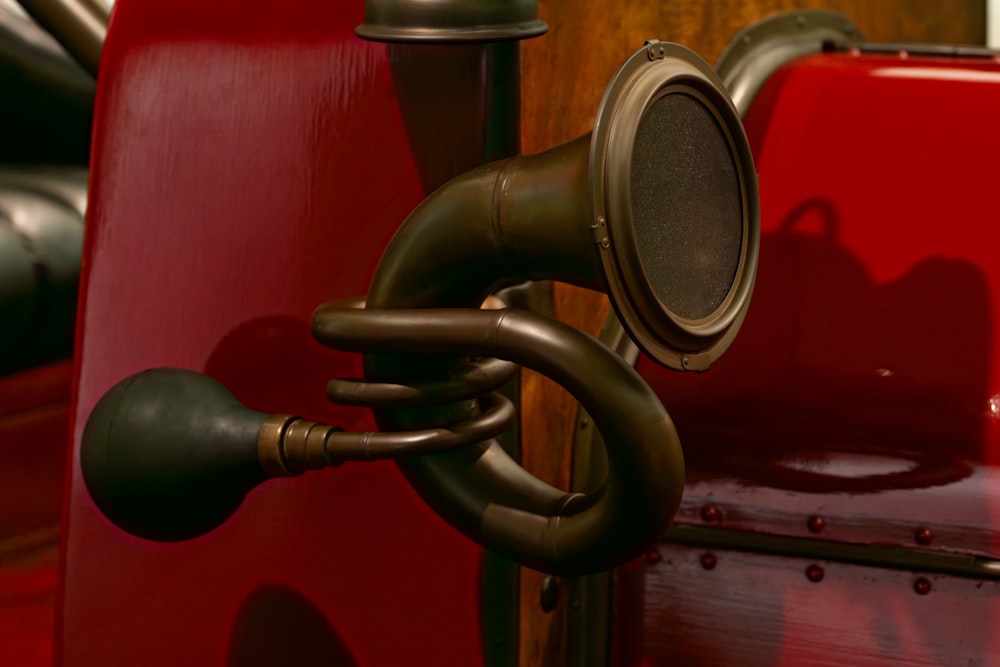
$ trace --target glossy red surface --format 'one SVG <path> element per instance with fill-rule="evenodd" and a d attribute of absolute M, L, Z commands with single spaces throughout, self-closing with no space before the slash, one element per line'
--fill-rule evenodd
<path fill-rule="evenodd" d="M 856 53 L 827 53 L 798 60 L 774 74 L 754 102 L 745 121 L 759 174 L 763 230 L 758 281 L 748 317 L 731 350 L 706 375 L 678 377 L 643 363 L 639 367 L 674 415 L 689 464 L 689 482 L 678 522 L 705 525 L 705 506 L 714 507 L 716 527 L 845 542 L 871 543 L 1000 557 L 1000 269 L 996 163 L 1000 148 L 994 113 L 1000 106 L 1000 63 L 994 58 L 945 59 L 913 55 L 864 55 Z M 802 562 L 759 555 L 697 575 L 704 588 L 690 595 L 695 550 L 663 560 L 674 570 L 645 579 L 643 651 L 623 664 L 754 664 L 769 665 L 992 664 L 1000 655 L 993 628 L 1000 612 L 992 597 L 980 597 L 976 580 L 956 580 L 950 594 L 915 595 L 911 573 L 841 568 L 843 576 L 808 583 Z M 719 647 L 719 631 L 740 637 Z"/>
<path fill-rule="evenodd" d="M 0 542 L 59 525 L 62 506 L 66 455 L 65 444 L 68 431 L 71 366 L 67 361 L 19 372 L 0 379 L 0 455 L 3 461 L 0 472 Z"/>
<path fill-rule="evenodd" d="M 69 422 L 71 363 L 59 362 L 0 378 L 0 453 L 3 463 L 0 467 L 0 665 L 16 665 L 20 667 L 43 667 L 51 664 L 57 581 L 58 533 L 65 480 L 66 444 Z"/>
<path fill-rule="evenodd" d="M 0 664 L 21 667 L 47 667 L 52 665 L 54 612 L 56 606 L 59 545 L 58 531 L 54 527 L 47 531 L 37 531 L 22 538 L 0 542 Z"/>
<path fill-rule="evenodd" d="M 65 581 L 58 642 L 59 662 L 65 665 L 480 664 L 479 549 L 447 526 L 423 504 L 391 463 L 355 465 L 266 484 L 251 493 L 232 521 L 191 542 L 164 544 L 133 538 L 114 527 L 94 508 L 80 475 L 77 447 L 86 418 L 101 395 L 122 377 L 150 367 L 171 366 L 200 370 L 228 385 L 240 400 L 257 410 L 290 412 L 354 429 L 373 429 L 366 412 L 332 406 L 323 395 L 326 379 L 360 372 L 356 356 L 327 351 L 312 340 L 307 326 L 314 307 L 330 299 L 363 294 L 387 239 L 424 193 L 396 93 L 386 47 L 357 40 L 352 29 L 361 21 L 362 2 L 247 0 L 119 0 L 103 56 L 97 106 L 77 359 L 77 389 L 72 428 L 74 448 L 64 548 Z"/>
<path fill-rule="evenodd" d="M 641 604 L 644 611 L 616 651 L 616 664 L 659 666 L 746 665 L 776 667 L 829 667 L 852 666 L 937 667 L 944 665 L 994 665 L 1000 652 L 1000 639 L 992 624 L 1000 582 L 936 575 L 925 576 L 898 570 L 733 551 L 710 551 L 716 562 L 713 569 L 704 568 L 705 550 L 664 544 L 662 562 L 622 571 L 619 586 L 619 604 Z"/>

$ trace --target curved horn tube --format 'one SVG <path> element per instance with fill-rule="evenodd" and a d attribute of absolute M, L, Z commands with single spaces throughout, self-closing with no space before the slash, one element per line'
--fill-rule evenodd
<path fill-rule="evenodd" d="M 460 530 L 482 544 L 537 569 L 569 576 L 613 567 L 643 552 L 665 529 L 679 504 L 684 478 L 683 454 L 674 426 L 656 395 L 631 367 L 595 339 L 563 323 L 520 310 L 432 309 L 354 310 L 337 302 L 321 307 L 313 317 L 313 333 L 321 343 L 340 349 L 418 354 L 488 354 L 535 369 L 559 383 L 585 406 L 605 440 L 608 454 L 608 477 L 603 487 L 587 495 L 562 492 L 531 476 L 492 440 L 441 455 L 405 458 L 399 463 L 429 503 Z"/>
<path fill-rule="evenodd" d="M 631 332 L 658 361 L 680 369 L 703 370 L 729 345 L 746 311 L 755 272 L 759 218 L 752 158 L 739 119 L 716 75 L 697 56 L 680 46 L 649 42 L 619 69 L 604 96 L 594 132 L 541 154 L 513 158 L 474 169 L 443 186 L 415 209 L 389 244 L 371 284 L 366 308 L 403 318 L 401 309 L 468 308 L 470 318 L 496 317 L 479 345 L 464 348 L 454 336 L 465 316 L 444 316 L 433 330 L 402 326 L 366 330 L 358 317 L 321 309 L 314 318 L 314 335 L 331 346 L 363 351 L 366 380 L 378 383 L 448 377 L 461 355 L 490 353 L 542 371 L 571 391 L 596 420 L 615 460 L 600 499 L 565 495 L 534 478 L 508 458 L 494 440 L 465 451 L 397 460 L 398 465 L 420 494 L 457 528 L 482 543 L 547 572 L 574 574 L 609 567 L 634 556 L 665 531 L 678 505 L 683 485 L 683 458 L 672 424 L 653 392 L 608 349 L 569 327 L 548 328 L 519 314 L 485 315 L 474 311 L 489 293 L 508 281 L 555 280 L 610 293 L 616 310 L 627 313 Z M 723 261 L 716 251 L 726 246 L 733 274 L 726 297 L 692 319 L 672 313 L 651 287 L 646 262 L 671 245 L 696 248 L 697 257 Z M 382 430 L 422 428 L 468 417 L 476 408 L 468 401 L 418 409 L 372 408 Z M 634 230 L 637 220 L 629 194 L 638 174 L 657 174 L 637 191 L 648 197 L 658 185 L 671 195 L 657 199 L 661 215 L 642 213 L 644 230 L 664 219 L 665 246 L 651 250 L 638 246 Z M 658 140 L 637 130 L 645 117 L 655 118 L 667 134 Z M 666 152 L 646 151 L 638 164 L 633 149 L 639 142 L 659 141 Z M 693 285 L 703 277 L 690 261 L 681 272 L 681 285 Z M 727 207 L 696 200 L 700 193 L 727 192 Z M 409 358 L 419 348 L 423 354 L 435 348 L 445 361 Z M 668 98 L 683 101 L 680 106 L 657 103 Z M 703 230 L 718 229 L 722 240 Z"/>

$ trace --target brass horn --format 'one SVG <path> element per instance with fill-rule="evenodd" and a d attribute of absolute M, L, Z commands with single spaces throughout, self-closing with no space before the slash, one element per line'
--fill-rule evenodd
<path fill-rule="evenodd" d="M 574 575 L 612 567 L 636 556 L 662 535 L 679 505 L 684 480 L 683 459 L 675 428 L 658 398 L 630 366 L 594 338 L 544 316 L 514 309 L 484 310 L 477 308 L 493 290 L 512 280 L 555 279 L 607 292 L 629 335 L 655 361 L 678 370 L 704 370 L 727 349 L 745 316 L 756 270 L 759 223 L 756 176 L 741 123 L 719 79 L 698 56 L 678 45 L 650 41 L 623 64 L 605 91 L 593 133 L 541 154 L 518 157 L 474 169 L 446 184 L 417 207 L 391 241 L 377 269 L 365 304 L 345 299 L 320 307 L 313 316 L 313 336 L 330 347 L 364 353 L 365 380 L 332 380 L 326 392 L 335 401 L 372 407 L 382 434 L 352 434 L 285 415 L 268 416 L 245 409 L 214 382 L 188 371 L 159 370 L 124 380 L 98 403 L 83 434 L 83 473 L 92 496 L 107 515 L 127 530 L 156 539 L 179 539 L 204 532 L 224 520 L 248 490 L 267 477 L 294 474 L 352 459 L 394 458 L 421 496 L 456 528 L 485 546 L 542 571 Z M 607 446 L 608 476 L 601 488 L 586 494 L 562 492 L 529 475 L 492 439 L 514 419 L 509 404 L 490 393 L 512 373 L 514 363 L 537 369 L 566 387 L 591 415 Z"/>

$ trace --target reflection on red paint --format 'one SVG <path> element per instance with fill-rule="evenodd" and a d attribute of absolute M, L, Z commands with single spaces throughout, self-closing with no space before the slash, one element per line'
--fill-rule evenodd
<path fill-rule="evenodd" d="M 799 59 L 771 77 L 745 119 L 760 178 L 762 229 L 759 276 L 747 320 L 732 347 L 710 372 L 700 376 L 670 374 L 643 360 L 640 369 L 674 416 L 689 465 L 689 484 L 677 522 L 704 525 L 703 507 L 709 500 L 721 516 L 720 528 L 807 538 L 1000 557 L 1000 432 L 994 403 L 1000 392 L 997 316 L 1000 311 L 1000 242 L 995 181 L 1000 142 L 992 110 L 1000 108 L 1000 64 L 995 59 L 851 54 L 825 53 Z M 731 552 L 711 572 L 700 566 L 696 548 L 670 547 L 663 560 L 673 565 L 645 572 L 643 658 L 654 665 L 736 664 L 747 665 L 937 665 L 1000 660 L 994 583 Z M 718 643 L 720 628 L 726 628 L 727 642 Z"/>
<path fill-rule="evenodd" d="M 372 428 L 367 412 L 333 406 L 323 396 L 326 380 L 358 369 L 357 357 L 324 349 L 307 334 L 312 310 L 328 300 L 363 294 L 387 240 L 424 194 L 407 135 L 385 46 L 358 41 L 352 31 L 362 18 L 362 4 L 317 0 L 271 1 L 119 0 L 103 56 L 96 114 L 77 364 L 78 383 L 72 424 L 75 447 L 92 406 L 119 379 L 149 367 L 170 366 L 199 370 L 225 382 L 236 396 L 258 410 L 291 412 L 356 429 Z M 241 664 L 254 637 L 230 636 L 255 620 L 261 586 L 305 596 L 289 608 L 313 622 L 312 640 L 330 656 L 349 656 L 360 665 L 481 663 L 479 625 L 479 548 L 452 530 L 423 503 L 392 464 L 351 465 L 266 484 L 251 493 L 233 519 L 208 535 L 184 543 L 160 544 L 123 534 L 99 514 L 85 490 L 74 453 L 65 548 L 65 579 L 59 634 L 60 665 L 202 665 Z M 265 599 L 289 604 L 291 593 Z"/>

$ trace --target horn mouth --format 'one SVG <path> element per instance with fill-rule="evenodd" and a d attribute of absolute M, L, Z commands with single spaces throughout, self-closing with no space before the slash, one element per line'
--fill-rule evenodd
<path fill-rule="evenodd" d="M 760 227 L 756 172 L 742 124 L 720 80 L 708 65 L 685 48 L 674 44 L 650 42 L 622 65 L 607 88 L 595 122 L 590 157 L 590 180 L 595 216 L 595 239 L 610 300 L 626 331 L 646 354 L 664 366 L 682 370 L 706 370 L 732 342 L 746 313 L 756 273 Z"/>

